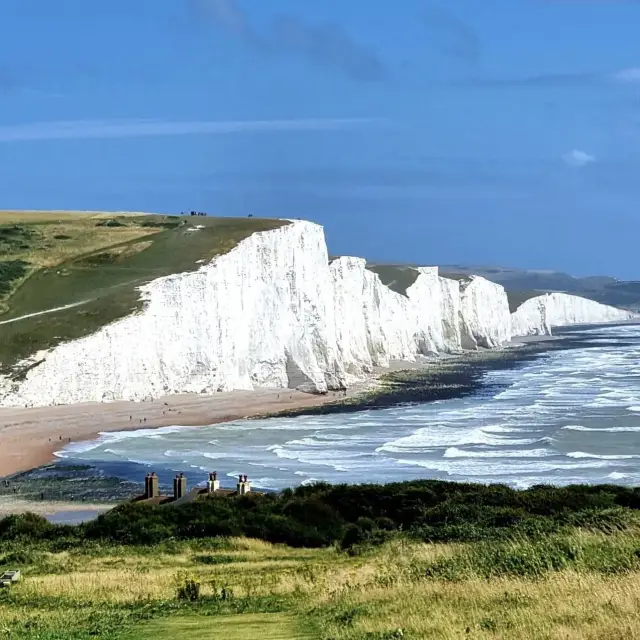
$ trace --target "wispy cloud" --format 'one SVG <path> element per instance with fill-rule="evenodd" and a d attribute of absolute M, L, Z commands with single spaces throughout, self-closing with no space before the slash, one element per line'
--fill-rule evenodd
<path fill-rule="evenodd" d="M 445 38 L 442 48 L 443 53 L 463 61 L 475 63 L 481 58 L 482 48 L 480 38 L 472 27 L 449 11 L 439 7 L 431 7 L 424 10 L 422 18 L 425 26 L 429 32 L 442 34 Z"/>
<path fill-rule="evenodd" d="M 331 22 L 312 24 L 294 13 L 275 14 L 264 30 L 258 31 L 251 24 L 248 15 L 236 0 L 193 0 L 198 8 L 211 18 L 217 26 L 242 39 L 247 46 L 264 55 L 299 57 L 315 65 L 339 69 L 353 79 L 364 81 L 383 81 L 387 76 L 387 71 L 377 52 L 371 47 L 358 42 L 338 24 Z"/>
<path fill-rule="evenodd" d="M 605 73 L 589 72 L 559 73 L 547 73 L 509 77 L 481 77 L 452 83 L 453 86 L 486 88 L 551 87 L 625 85 L 640 84 L 640 68 L 633 67 Z"/>
<path fill-rule="evenodd" d="M 111 120 L 63 121 L 41 122 L 0 126 L 0 142 L 76 139 L 111 138 L 122 138 L 152 136 L 167 136 L 252 133 L 338 130 L 383 123 L 383 120 L 370 118 L 318 118 L 312 119 L 234 121 L 172 121 L 150 120 Z"/>
<path fill-rule="evenodd" d="M 581 150 L 575 149 L 567 153 L 563 154 L 562 159 L 569 166 L 576 168 L 580 168 L 592 163 L 596 162 L 596 157 Z"/>
<path fill-rule="evenodd" d="M 609 75 L 611 81 L 623 84 L 633 84 L 637 83 L 640 84 L 640 67 L 635 68 L 630 68 L 621 70 Z"/>

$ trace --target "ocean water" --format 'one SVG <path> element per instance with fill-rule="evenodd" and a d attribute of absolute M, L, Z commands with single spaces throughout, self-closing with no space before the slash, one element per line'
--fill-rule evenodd
<path fill-rule="evenodd" d="M 245 421 L 196 428 L 176 427 L 105 434 L 94 442 L 73 444 L 57 455 L 68 460 L 116 469 L 120 475 L 139 480 L 148 467 L 160 472 L 184 471 L 191 482 L 202 481 L 205 472 L 216 470 L 231 480 L 239 473 L 247 473 L 257 488 L 274 489 L 322 480 L 333 482 L 387 482 L 421 478 L 434 478 L 458 481 L 498 482 L 521 488 L 540 483 L 563 484 L 583 482 L 640 485 L 640 326 L 630 325 L 572 331 L 588 342 L 586 347 L 548 352 L 532 362 L 510 369 L 486 373 L 483 387 L 476 394 L 463 398 L 352 413 Z"/>

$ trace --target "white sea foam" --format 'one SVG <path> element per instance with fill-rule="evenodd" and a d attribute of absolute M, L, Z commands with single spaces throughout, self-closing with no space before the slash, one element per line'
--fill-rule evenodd
<path fill-rule="evenodd" d="M 615 455 L 602 455 L 584 452 L 577 451 L 564 454 L 568 457 L 578 459 L 584 458 L 588 458 L 604 460 L 617 460 L 636 459 L 640 458 L 640 455 L 627 454 Z"/>
<path fill-rule="evenodd" d="M 561 428 L 567 430 L 589 432 L 619 433 L 628 432 L 640 432 L 640 426 L 619 427 L 599 428 L 590 428 L 578 425 L 570 425 Z"/>
<path fill-rule="evenodd" d="M 556 452 L 546 449 L 518 450 L 504 450 L 476 451 L 462 450 L 455 447 L 448 447 L 442 456 L 445 458 L 535 458 L 556 455 Z"/>
<path fill-rule="evenodd" d="M 522 487 L 537 483 L 610 482 L 632 483 L 640 479 L 640 471 L 635 474 L 640 447 L 633 435 L 640 432 L 640 375 L 630 374 L 640 360 L 640 330 L 635 326 L 632 331 L 625 327 L 625 339 L 637 342 L 615 352 L 615 347 L 550 352 L 516 370 L 490 371 L 485 377 L 487 384 L 498 385 L 498 390 L 432 404 L 412 404 L 376 411 L 237 422 L 189 430 L 174 426 L 161 431 L 143 429 L 121 435 L 104 434 L 94 443 L 73 443 L 60 454 L 74 458 L 120 460 L 145 458 L 147 462 L 184 463 L 201 469 L 203 459 L 215 460 L 220 473 L 245 473 L 256 465 L 265 468 L 258 475 L 285 487 L 310 478 L 341 482 L 347 480 L 355 482 L 404 480 L 413 477 L 447 477 L 484 482 L 502 482 Z M 599 452 L 601 438 L 609 436 L 606 450 Z M 592 334 L 585 330 L 577 335 L 587 338 Z M 610 331 L 612 341 L 619 334 Z"/>

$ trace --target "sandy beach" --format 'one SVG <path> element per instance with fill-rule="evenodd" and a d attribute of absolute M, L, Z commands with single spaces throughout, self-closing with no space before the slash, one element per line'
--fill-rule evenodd
<path fill-rule="evenodd" d="M 258 389 L 251 391 L 236 391 L 211 395 L 174 395 L 146 402 L 87 403 L 72 405 L 32 408 L 0 408 L 0 478 L 53 461 L 55 452 L 72 442 L 95 439 L 102 432 L 118 431 L 169 426 L 202 426 L 280 411 L 318 405 L 337 400 L 343 395 L 336 391 L 322 396 L 284 389 Z"/>
<path fill-rule="evenodd" d="M 179 394 L 142 402 L 123 401 L 28 408 L 21 407 L 7 408 L 0 407 L 0 478 L 46 464 L 55 459 L 54 453 L 70 443 L 96 439 L 101 432 L 121 431 L 172 426 L 203 426 L 283 411 L 323 405 L 343 398 L 343 392 L 330 392 L 324 395 L 306 393 L 288 389 L 262 389 L 247 391 L 236 391 L 207 395 Z M 418 369 L 443 361 L 465 357 L 461 355 L 442 355 L 438 358 L 419 358 L 417 362 L 391 361 L 389 368 L 376 368 L 371 376 L 348 389 L 347 396 L 352 397 L 376 386 L 379 375 L 396 371 Z M 541 336 L 532 336 L 512 342 L 514 348 L 519 342 L 540 341 Z"/>
<path fill-rule="evenodd" d="M 70 443 L 96 439 L 101 432 L 121 431 L 172 426 L 202 426 L 290 410 L 323 405 L 343 398 L 343 392 L 333 392 L 323 395 L 305 393 L 288 389 L 263 389 L 236 391 L 207 395 L 187 394 L 173 395 L 151 401 L 136 402 L 124 401 L 29 408 L 0 408 L 0 478 L 46 464 L 55 459 L 54 453 Z M 465 354 L 453 355 L 442 355 L 438 358 L 419 358 L 417 362 L 392 361 L 388 368 L 377 368 L 369 378 L 349 388 L 346 395 L 355 396 L 376 386 L 379 375 L 395 371 L 417 369 L 443 361 L 464 358 Z M 527 343 L 555 341 L 557 337 L 545 336 L 530 336 L 514 339 L 506 349 L 496 351 L 504 353 Z M 467 352 L 472 355 L 482 352 Z M 488 354 L 497 352 L 489 349 Z"/>

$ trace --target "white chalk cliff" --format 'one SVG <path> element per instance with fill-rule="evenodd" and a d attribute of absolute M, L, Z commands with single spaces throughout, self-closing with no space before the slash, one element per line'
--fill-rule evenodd
<path fill-rule="evenodd" d="M 550 335 L 553 327 L 560 327 L 579 324 L 588 324 L 624 321 L 633 318 L 634 314 L 630 312 L 596 302 L 582 297 L 559 293 L 549 293 L 526 300 L 512 315 L 512 330 L 514 336 L 539 335 Z"/>
<path fill-rule="evenodd" d="M 377 275 L 366 268 L 364 259 L 343 256 L 329 263 L 323 228 L 305 221 L 292 221 L 279 229 L 253 234 L 228 253 L 194 271 L 157 279 L 139 289 L 146 305 L 141 312 L 115 322 L 84 338 L 59 345 L 38 357 L 41 361 L 20 382 L 0 377 L 0 406 L 41 406 L 91 401 L 140 400 L 175 393 L 208 393 L 261 386 L 277 388 L 289 387 L 318 392 L 344 387 L 376 368 L 388 366 L 391 360 L 415 361 L 417 357 L 470 349 L 500 347 L 514 336 L 549 332 L 550 327 L 579 322 L 603 322 L 629 318 L 628 313 L 573 296 L 554 294 L 528 300 L 512 316 L 503 287 L 476 276 L 458 281 L 439 277 L 437 267 L 419 267 L 416 280 L 402 295 L 385 286 Z"/>

